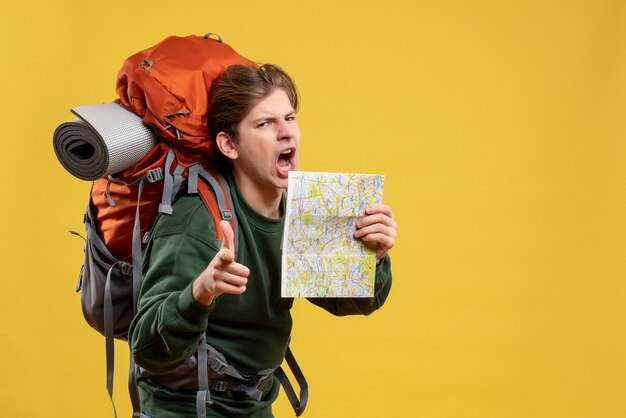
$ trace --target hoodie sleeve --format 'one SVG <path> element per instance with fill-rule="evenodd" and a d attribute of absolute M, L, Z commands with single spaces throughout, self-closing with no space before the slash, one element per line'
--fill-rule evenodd
<path fill-rule="evenodd" d="M 310 302 L 326 310 L 336 316 L 357 315 L 369 315 L 381 307 L 385 302 L 390 292 L 392 283 L 391 263 L 389 255 L 385 255 L 376 268 L 374 296 L 370 298 L 307 298 Z"/>

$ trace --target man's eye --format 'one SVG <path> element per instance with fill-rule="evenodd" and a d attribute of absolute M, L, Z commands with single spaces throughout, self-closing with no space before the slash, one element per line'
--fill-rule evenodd
<path fill-rule="evenodd" d="M 265 121 L 266 122 L 262 122 L 257 125 L 258 128 L 261 128 L 266 126 L 269 125 L 269 122 Z"/>
<path fill-rule="evenodd" d="M 292 116 L 288 116 L 284 119 L 287 121 L 293 121 L 297 118 L 296 117 L 295 115 L 290 115 Z"/>

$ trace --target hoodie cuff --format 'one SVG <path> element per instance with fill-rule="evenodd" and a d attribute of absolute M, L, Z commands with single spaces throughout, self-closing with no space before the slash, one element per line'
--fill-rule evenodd
<path fill-rule="evenodd" d="M 193 297 L 192 288 L 193 283 L 192 281 L 181 293 L 178 300 L 177 309 L 182 317 L 189 322 L 194 323 L 204 322 L 213 309 L 214 308 L 216 297 L 209 306 L 198 303 Z"/>

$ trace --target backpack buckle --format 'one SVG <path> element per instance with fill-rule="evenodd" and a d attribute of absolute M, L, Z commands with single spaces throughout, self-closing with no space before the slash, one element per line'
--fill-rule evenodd
<path fill-rule="evenodd" d="M 217 373 L 221 375 L 224 374 L 224 373 L 227 368 L 227 363 L 224 362 L 217 358 L 213 358 L 210 365 L 211 369 L 215 371 Z"/>
<path fill-rule="evenodd" d="M 132 264 L 125 262 L 121 262 L 120 265 L 120 269 L 122 273 L 123 274 L 127 276 L 132 276 L 133 267 Z"/>
<path fill-rule="evenodd" d="M 147 182 L 153 183 L 162 180 L 164 176 L 163 173 L 163 168 L 159 167 L 148 171 L 145 175 L 145 178 L 149 181 Z"/>
<path fill-rule="evenodd" d="M 223 392 L 228 388 L 228 383 L 225 381 L 223 381 L 213 380 L 211 384 L 211 389 L 216 391 Z"/>
<path fill-rule="evenodd" d="M 230 221 L 232 219 L 232 215 L 231 211 L 227 210 L 223 210 L 221 211 L 222 219 L 226 221 Z"/>
<path fill-rule="evenodd" d="M 269 373 L 269 374 L 255 376 L 255 377 L 251 383 L 251 386 L 254 387 L 259 390 L 262 390 L 265 385 L 270 381 L 273 375 L 273 373 Z"/>

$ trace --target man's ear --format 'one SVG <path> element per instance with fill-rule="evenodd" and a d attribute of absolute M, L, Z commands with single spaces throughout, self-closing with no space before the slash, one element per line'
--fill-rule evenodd
<path fill-rule="evenodd" d="M 216 138 L 216 143 L 221 153 L 227 158 L 231 160 L 235 160 L 238 158 L 238 154 L 234 140 L 230 136 L 224 132 L 219 132 Z"/>

